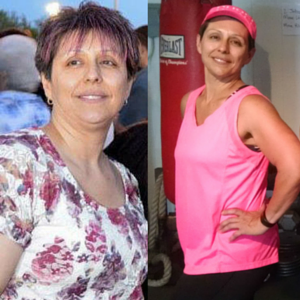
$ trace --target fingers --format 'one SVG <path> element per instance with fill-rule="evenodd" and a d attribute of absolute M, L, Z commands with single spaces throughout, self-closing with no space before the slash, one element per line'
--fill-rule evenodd
<path fill-rule="evenodd" d="M 232 235 L 228 241 L 234 241 L 238 237 L 245 234 L 248 235 L 258 235 L 263 233 L 267 230 L 261 225 L 260 218 L 261 214 L 265 207 L 263 204 L 257 211 L 245 211 L 235 208 L 222 211 L 222 215 L 230 215 L 232 216 L 222 222 L 219 227 L 220 232 L 223 233 L 233 230 L 234 231 Z"/>
<path fill-rule="evenodd" d="M 239 229 L 239 222 L 238 218 L 231 218 L 229 219 L 228 219 L 224 221 L 220 224 L 219 229 L 221 232 L 225 232 L 233 229 Z"/>
<path fill-rule="evenodd" d="M 221 223 L 219 229 L 222 234 L 231 230 L 235 230 L 235 232 L 230 236 L 229 241 L 231 242 L 235 240 L 238 237 L 243 234 L 243 229 L 242 231 L 240 220 L 239 222 L 238 218 L 231 218 Z"/>
<path fill-rule="evenodd" d="M 230 242 L 234 241 L 235 239 L 242 235 L 242 231 L 241 233 L 239 230 L 237 231 L 233 234 L 231 236 L 229 239 Z"/>
<path fill-rule="evenodd" d="M 244 219 L 245 215 L 245 211 L 235 208 L 231 208 L 233 209 L 224 210 L 221 215 L 234 215 L 237 217 L 233 217 L 229 218 L 221 223 L 219 229 L 222 234 L 231 230 L 235 230 L 235 232 L 230 236 L 229 241 L 231 242 L 235 240 L 238 237 L 245 233 L 244 231 L 245 223 L 244 225 L 245 220 Z"/>
<path fill-rule="evenodd" d="M 233 209 L 230 209 L 222 211 L 222 215 L 234 215 L 239 216 L 244 212 L 240 209 L 236 208 L 231 208 Z"/>
<path fill-rule="evenodd" d="M 233 217 L 229 218 L 221 223 L 219 228 L 221 232 L 225 232 L 232 229 L 239 229 L 239 225 L 241 221 L 241 217 L 246 213 L 240 209 L 234 208 L 231 209 L 225 210 L 222 213 L 222 215 L 234 215 L 237 217 Z"/>

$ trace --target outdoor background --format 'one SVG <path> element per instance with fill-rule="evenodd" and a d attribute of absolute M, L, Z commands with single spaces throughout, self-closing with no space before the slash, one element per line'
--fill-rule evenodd
<path fill-rule="evenodd" d="M 57 2 L 62 6 L 70 6 L 77 7 L 83 0 L 59 0 L 55 1 L 47 0 L 0 0 L 0 30 L 4 28 L 13 27 L 30 28 L 35 36 L 37 34 L 36 30 L 41 22 L 50 15 L 46 11 L 46 5 L 52 2 Z M 115 8 L 116 6 L 123 16 L 130 20 L 134 28 L 148 24 L 148 0 L 95 0 L 94 2 L 98 3 L 101 5 L 111 8 Z"/>

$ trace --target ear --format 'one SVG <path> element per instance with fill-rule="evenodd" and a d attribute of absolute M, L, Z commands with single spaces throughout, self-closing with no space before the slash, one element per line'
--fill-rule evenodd
<path fill-rule="evenodd" d="M 196 43 L 196 47 L 199 54 L 202 54 L 201 47 L 201 38 L 199 34 L 197 34 Z"/>
<path fill-rule="evenodd" d="M 43 87 L 46 97 L 52 100 L 53 102 L 52 92 L 51 81 L 46 78 L 44 73 L 41 73 L 41 80 Z"/>
<path fill-rule="evenodd" d="M 253 47 L 248 53 L 248 57 L 246 58 L 244 66 L 245 65 L 247 65 L 252 59 L 256 51 L 255 47 L 254 49 Z"/>

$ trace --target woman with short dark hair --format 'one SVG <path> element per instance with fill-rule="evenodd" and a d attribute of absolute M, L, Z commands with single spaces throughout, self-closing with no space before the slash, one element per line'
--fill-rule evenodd
<path fill-rule="evenodd" d="M 0 210 L 0 289 L 1 299 L 88 299 L 143 299 L 141 285 L 146 276 L 147 264 L 147 228 L 136 180 L 123 165 L 108 158 L 102 150 L 109 127 L 128 96 L 139 61 L 137 38 L 129 22 L 117 12 L 88 1 L 77 8 L 65 8 L 56 16 L 47 20 L 43 26 L 38 42 L 36 65 L 40 73 L 45 93 L 53 107 L 50 123 L 46 127 L 24 130 L 0 137 L 0 179 L 1 183 Z"/>
<path fill-rule="evenodd" d="M 283 121 L 270 101 L 253 86 L 247 85 L 241 78 L 241 69 L 252 60 L 255 52 L 256 24 L 252 17 L 239 7 L 225 5 L 211 8 L 208 12 L 196 40 L 196 46 L 204 64 L 205 84 L 184 96 L 181 105 L 183 120 L 179 134 L 175 151 L 176 167 L 176 208 L 178 233 L 185 259 L 184 273 L 178 283 L 174 300 L 252 300 L 255 292 L 267 277 L 278 259 L 278 230 L 276 223 L 296 198 L 300 189 L 300 145 L 296 136 Z M 269 160 L 278 170 L 273 195 L 270 200 L 266 199 L 267 173 Z"/>

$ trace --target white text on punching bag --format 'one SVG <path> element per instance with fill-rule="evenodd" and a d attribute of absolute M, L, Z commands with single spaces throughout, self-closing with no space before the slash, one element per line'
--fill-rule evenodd
<path fill-rule="evenodd" d="M 163 57 L 177 59 L 184 59 L 185 57 L 184 44 L 184 36 L 174 35 L 161 35 L 160 40 L 160 57 Z"/>

